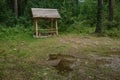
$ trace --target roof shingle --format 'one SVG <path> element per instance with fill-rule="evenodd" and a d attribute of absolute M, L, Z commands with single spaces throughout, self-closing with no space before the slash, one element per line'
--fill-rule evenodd
<path fill-rule="evenodd" d="M 60 18 L 60 16 L 57 10 L 58 9 L 51 9 L 37 8 L 31 8 L 32 12 L 33 18 Z"/>

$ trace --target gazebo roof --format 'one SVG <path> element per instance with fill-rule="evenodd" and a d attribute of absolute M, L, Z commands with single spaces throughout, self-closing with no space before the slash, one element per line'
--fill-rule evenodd
<path fill-rule="evenodd" d="M 51 9 L 37 8 L 33 8 L 31 9 L 32 11 L 33 18 L 60 18 L 60 16 L 57 10 L 58 9 Z"/>

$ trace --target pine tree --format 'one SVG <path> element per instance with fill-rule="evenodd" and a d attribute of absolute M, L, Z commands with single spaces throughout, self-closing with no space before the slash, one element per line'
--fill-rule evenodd
<path fill-rule="evenodd" d="M 103 0 L 98 0 L 98 4 L 97 15 L 97 23 L 95 33 L 101 33 L 102 31 L 102 22 L 103 10 Z"/>
<path fill-rule="evenodd" d="M 14 9 L 16 18 L 18 18 L 18 0 L 14 0 Z"/>
<path fill-rule="evenodd" d="M 108 10 L 108 20 L 110 23 L 113 22 L 113 0 L 109 0 L 108 3 L 109 3 Z M 113 25 L 108 25 L 108 29 L 110 29 L 112 26 Z"/>

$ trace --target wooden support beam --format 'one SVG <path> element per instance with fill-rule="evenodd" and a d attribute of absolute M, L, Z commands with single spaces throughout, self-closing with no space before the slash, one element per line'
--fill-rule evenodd
<path fill-rule="evenodd" d="M 35 35 L 37 39 L 39 35 L 38 34 L 38 21 L 36 17 L 34 20 L 34 25 Z"/>
<path fill-rule="evenodd" d="M 58 35 L 58 23 L 57 19 L 55 19 L 56 31 L 56 35 Z"/>

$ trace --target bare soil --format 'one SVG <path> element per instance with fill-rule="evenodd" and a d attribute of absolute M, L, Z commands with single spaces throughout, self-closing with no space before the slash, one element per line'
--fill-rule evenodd
<path fill-rule="evenodd" d="M 115 39 L 107 37 L 100 37 L 84 35 L 80 36 L 81 35 L 59 35 L 61 36 L 42 39 L 34 39 L 29 42 L 23 39 L 19 40 L 0 41 L 0 80 L 120 80 L 120 39 Z M 50 56 L 51 54 L 55 54 L 51 57 Z M 66 70 L 71 70 L 69 71 Z"/>

